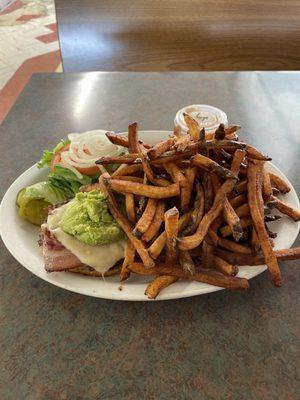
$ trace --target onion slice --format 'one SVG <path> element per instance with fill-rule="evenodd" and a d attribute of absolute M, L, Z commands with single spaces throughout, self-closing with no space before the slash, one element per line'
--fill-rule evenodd
<path fill-rule="evenodd" d="M 105 134 L 108 131 L 102 130 L 94 130 L 78 134 L 80 133 L 72 133 L 67 136 L 70 141 L 70 145 L 68 150 L 61 152 L 61 166 L 69 169 L 75 173 L 78 178 L 82 178 L 82 174 L 76 168 L 87 168 L 96 166 L 95 161 L 104 156 L 117 156 L 125 151 L 123 148 L 112 143 L 108 139 Z"/>

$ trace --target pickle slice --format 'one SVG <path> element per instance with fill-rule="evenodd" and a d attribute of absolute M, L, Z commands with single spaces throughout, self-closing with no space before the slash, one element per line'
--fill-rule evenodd
<path fill-rule="evenodd" d="M 45 220 L 47 216 L 48 212 L 47 207 L 51 204 L 42 199 L 34 199 L 26 201 L 26 197 L 23 196 L 23 198 L 21 198 L 21 202 L 19 207 L 19 213 L 20 217 L 36 225 L 41 225 Z"/>
<path fill-rule="evenodd" d="M 16 205 L 19 207 L 21 206 L 26 190 L 26 188 L 24 188 L 20 190 L 17 195 L 16 201 Z"/>

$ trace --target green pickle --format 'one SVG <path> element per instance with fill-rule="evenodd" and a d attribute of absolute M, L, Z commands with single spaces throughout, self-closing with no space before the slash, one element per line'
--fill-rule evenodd
<path fill-rule="evenodd" d="M 28 199 L 25 195 L 26 189 L 22 189 L 17 196 L 16 203 L 19 208 L 19 216 L 33 224 L 40 226 L 45 220 L 49 211 L 47 209 L 50 203 L 42 199 Z"/>
<path fill-rule="evenodd" d="M 19 207 L 20 207 L 24 196 L 26 191 L 26 188 L 24 188 L 20 190 L 17 195 L 16 201 L 16 205 Z"/>

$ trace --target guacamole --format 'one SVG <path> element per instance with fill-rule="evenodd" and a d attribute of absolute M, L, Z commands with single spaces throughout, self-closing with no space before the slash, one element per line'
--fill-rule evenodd
<path fill-rule="evenodd" d="M 90 192 L 83 192 L 77 193 L 75 197 L 65 209 L 58 226 L 65 232 L 75 237 L 79 240 L 91 246 L 103 245 L 118 241 L 124 236 L 123 232 L 108 210 L 107 202 L 105 196 L 100 192 L 95 190 Z"/>

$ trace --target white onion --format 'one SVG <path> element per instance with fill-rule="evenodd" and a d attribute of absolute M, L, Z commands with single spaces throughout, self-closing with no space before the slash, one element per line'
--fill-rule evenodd
<path fill-rule="evenodd" d="M 86 168 L 96 166 L 95 161 L 104 156 L 117 156 L 124 150 L 119 146 L 115 145 L 109 141 L 105 134 L 108 131 L 100 130 L 93 130 L 95 131 L 90 131 L 80 134 L 76 133 L 72 133 L 68 135 L 70 141 L 70 145 L 69 149 L 61 153 L 61 166 L 69 169 L 76 174 L 77 177 L 81 178 L 82 174 L 75 168 Z M 90 154 L 86 154 L 87 150 Z M 98 165 L 99 170 L 102 169 Z"/>

